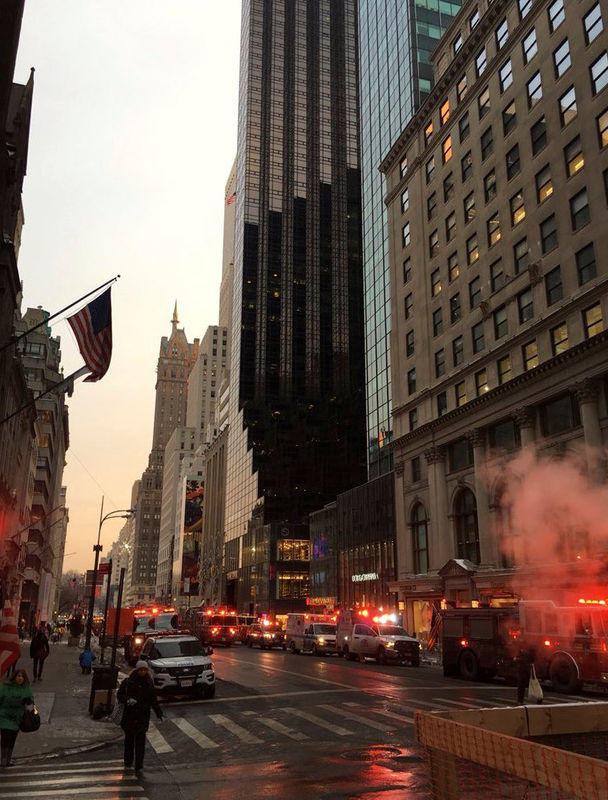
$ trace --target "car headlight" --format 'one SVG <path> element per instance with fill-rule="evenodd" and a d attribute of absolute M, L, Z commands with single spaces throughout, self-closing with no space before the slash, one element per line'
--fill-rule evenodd
<path fill-rule="evenodd" d="M 319 637 L 318 640 L 318 644 L 320 645 L 324 645 L 325 643 L 325 638 L 323 637 Z"/>
<path fill-rule="evenodd" d="M 395 644 L 393 641 L 389 641 L 385 643 L 385 646 L 388 648 L 394 648 Z"/>
<path fill-rule="evenodd" d="M 143 644 L 143 637 L 135 637 L 134 642 L 137 645 Z"/>

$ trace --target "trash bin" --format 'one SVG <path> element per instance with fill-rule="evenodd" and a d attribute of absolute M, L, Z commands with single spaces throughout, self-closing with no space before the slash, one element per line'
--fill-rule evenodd
<path fill-rule="evenodd" d="M 106 664 L 101 664 L 92 666 L 92 672 L 91 689 L 89 705 L 89 713 L 92 714 L 94 707 L 100 702 L 105 704 L 108 692 L 116 688 L 119 670 L 118 666 L 114 666 Z M 102 700 L 98 694 L 96 702 L 96 692 L 103 692 Z"/>

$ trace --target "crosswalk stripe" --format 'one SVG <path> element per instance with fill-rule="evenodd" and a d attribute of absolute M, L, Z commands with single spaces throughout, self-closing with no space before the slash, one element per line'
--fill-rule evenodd
<path fill-rule="evenodd" d="M 282 708 L 281 710 L 306 720 L 341 736 L 352 735 L 352 732 L 341 727 L 333 724 L 313 714 L 293 708 Z"/>
<path fill-rule="evenodd" d="M 201 748 L 206 749 L 217 748 L 219 745 L 197 729 L 189 722 L 183 718 L 178 717 L 171 720 L 184 733 L 196 742 Z"/>
<path fill-rule="evenodd" d="M 97 794 L 99 797 L 99 786 L 82 786 L 77 788 L 43 789 L 35 791 L 31 791 L 27 790 L 18 792 L 12 791 L 9 793 L 0 792 L 0 798 L 7 798 L 11 800 L 14 798 L 34 798 L 63 797 L 75 795 L 88 795 Z M 116 785 L 112 792 L 112 796 L 120 800 L 120 796 L 131 797 L 133 793 L 141 793 L 145 791 L 144 786 L 135 785 L 125 786 L 124 788 L 129 794 L 123 796 L 120 785 Z M 143 800 L 143 798 L 138 798 L 138 800 Z"/>
<path fill-rule="evenodd" d="M 394 712 L 383 709 L 371 708 L 373 709 L 365 709 L 370 713 L 378 714 L 379 715 L 384 716 L 390 719 L 393 719 L 410 724 L 414 723 L 413 717 L 408 716 Z M 349 705 L 357 706 L 363 709 L 364 707 L 359 704 L 354 703 L 350 704 Z"/>
<path fill-rule="evenodd" d="M 375 720 L 366 718 L 353 712 L 326 704 L 321 704 L 319 707 L 346 718 L 355 721 L 359 724 L 368 726 L 383 732 L 389 732 L 394 730 L 394 727 L 381 723 L 375 721 Z"/>
<path fill-rule="evenodd" d="M 306 734 L 295 731 L 291 729 L 274 719 L 260 717 L 258 721 L 274 731 L 294 740 L 299 741 L 309 740 L 309 738 Z"/>
<path fill-rule="evenodd" d="M 147 734 L 147 739 L 150 744 L 157 754 L 161 754 L 165 753 L 174 752 L 173 748 L 166 740 L 158 730 L 158 728 L 152 723 L 149 727 Z"/>
<path fill-rule="evenodd" d="M 123 775 L 121 771 L 119 774 L 99 776 L 96 780 L 97 784 L 101 784 L 110 786 L 117 783 L 121 785 L 128 782 L 132 782 L 137 780 L 137 776 L 133 774 L 127 774 Z M 79 784 L 83 782 L 83 777 L 79 775 L 75 776 L 66 775 L 58 778 L 48 778 L 44 780 L 44 786 L 57 786 L 69 784 Z M 16 780 L 4 781 L 4 785 L 20 788 L 35 787 L 39 787 L 41 783 L 39 779 L 33 780 L 23 780 L 21 776 L 16 776 Z"/>
<path fill-rule="evenodd" d="M 113 765 L 119 765 L 123 763 L 123 758 L 118 759 L 110 759 L 86 761 L 70 762 L 70 767 L 89 766 L 96 766 L 104 765 L 108 766 Z M 51 769 L 56 768 L 65 769 L 65 764 L 59 760 L 54 763 L 50 762 L 47 768 Z"/>
<path fill-rule="evenodd" d="M 59 769 L 55 767 L 55 769 L 42 768 L 38 765 L 32 769 L 28 769 L 26 765 L 20 765 L 20 770 L 19 777 L 34 776 L 38 776 L 42 775 L 46 777 L 53 776 L 81 774 L 84 775 L 90 775 L 91 771 L 91 767 L 72 768 L 72 766 L 67 767 L 64 765 Z M 94 773 L 115 772 L 120 769 L 123 762 L 121 759 L 115 766 L 100 766 L 96 765 L 94 769 Z M 10 774 L 5 774 L 4 777 L 8 778 Z"/>
<path fill-rule="evenodd" d="M 218 714 L 211 714 L 209 716 L 212 721 L 225 728 L 243 741 L 250 744 L 263 744 L 262 740 L 252 734 L 244 728 L 224 715 Z"/>

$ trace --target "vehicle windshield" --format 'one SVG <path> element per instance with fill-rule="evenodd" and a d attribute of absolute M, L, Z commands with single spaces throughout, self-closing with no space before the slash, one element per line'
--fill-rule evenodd
<path fill-rule="evenodd" d="M 407 631 L 401 627 L 397 626 L 384 625 L 380 625 L 378 628 L 380 633 L 384 635 L 395 636 L 409 636 Z"/>
<path fill-rule="evenodd" d="M 317 624 L 313 627 L 316 634 L 336 634 L 336 627 L 332 625 L 328 624 Z"/>
<path fill-rule="evenodd" d="M 205 653 L 199 640 L 171 641 L 156 642 L 151 658 L 174 658 L 182 656 L 192 657 L 193 656 L 203 656 Z"/>

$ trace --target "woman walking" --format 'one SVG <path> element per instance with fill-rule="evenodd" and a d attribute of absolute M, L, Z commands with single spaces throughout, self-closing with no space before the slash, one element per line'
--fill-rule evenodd
<path fill-rule="evenodd" d="M 149 725 L 151 708 L 155 713 L 159 720 L 163 720 L 163 714 L 157 700 L 154 687 L 147 663 L 141 659 L 136 664 L 129 677 L 123 680 L 118 690 L 117 700 L 125 706 L 121 726 L 125 734 L 124 749 L 124 766 L 130 768 L 135 757 L 135 771 L 140 772 L 143 767 L 146 735 Z"/>
<path fill-rule="evenodd" d="M 49 644 L 44 623 L 41 622 L 32 639 L 30 647 L 30 656 L 33 660 L 33 681 L 42 680 L 42 674 L 44 662 L 50 651 Z"/>
<path fill-rule="evenodd" d="M 14 764 L 11 759 L 24 711 L 33 709 L 34 701 L 31 686 L 25 669 L 18 669 L 12 678 L 2 685 L 0 692 L 0 731 L 1 767 L 8 767 Z"/>

